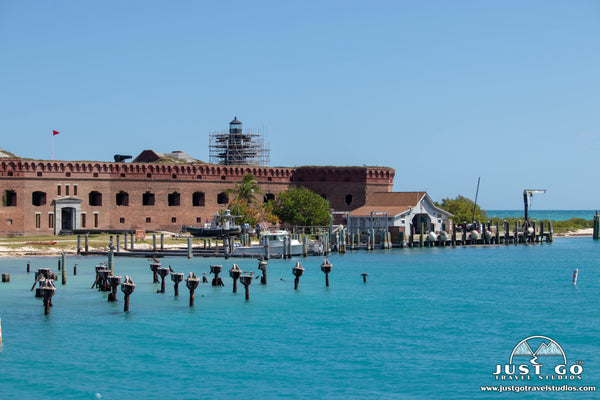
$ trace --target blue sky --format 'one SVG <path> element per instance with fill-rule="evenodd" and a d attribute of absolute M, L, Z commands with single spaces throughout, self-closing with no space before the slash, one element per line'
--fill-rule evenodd
<path fill-rule="evenodd" d="M 427 190 L 435 201 L 461 194 L 474 199 L 478 176 L 482 178 L 478 202 L 486 209 L 521 209 L 523 188 L 548 188 L 548 194 L 533 196 L 532 209 L 598 209 L 600 185 L 594 181 L 600 150 L 600 2 L 594 1 L 78 1 L 0 1 L 0 147 L 26 158 L 50 159 L 53 129 L 62 133 L 54 138 L 54 159 L 111 161 L 115 153 L 136 155 L 146 148 L 162 152 L 180 150 L 208 162 L 208 132 L 225 130 L 235 115 L 250 129 L 260 129 L 269 136 L 272 166 L 329 165 L 378 165 L 396 168 L 395 191 Z"/>

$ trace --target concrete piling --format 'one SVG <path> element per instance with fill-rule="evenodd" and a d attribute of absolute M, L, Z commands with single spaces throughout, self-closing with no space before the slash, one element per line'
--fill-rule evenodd
<path fill-rule="evenodd" d="M 329 259 L 325 259 L 323 263 L 321 265 L 321 271 L 325 273 L 325 277 L 326 287 L 329 287 L 329 273 L 330 273 L 332 269 L 332 264 L 327 260 Z"/>
<path fill-rule="evenodd" d="M 259 259 L 259 262 L 258 269 L 262 271 L 262 275 L 260 281 L 261 284 L 266 285 L 267 283 L 267 262 L 263 259 Z"/>
<path fill-rule="evenodd" d="M 188 256 L 187 254 L 188 259 L 194 258 L 193 257 L 193 256 L 192 238 L 188 237 L 187 242 L 187 246 Z"/>
<path fill-rule="evenodd" d="M 130 296 L 133 292 L 135 288 L 135 285 L 130 276 L 125 276 L 125 279 L 121 285 L 121 289 L 124 294 L 124 312 L 130 311 L 129 310 L 129 298 Z"/>
<path fill-rule="evenodd" d="M 51 299 L 55 292 L 55 287 L 52 280 L 43 278 L 40 281 L 39 293 L 43 300 L 44 310 L 44 314 L 48 316 L 50 308 L 52 305 Z"/>
<path fill-rule="evenodd" d="M 224 286 L 224 284 L 222 280 L 219 276 L 219 275 L 222 270 L 222 265 L 210 265 L 210 273 L 214 274 L 214 277 L 212 281 L 212 286 Z"/>
<path fill-rule="evenodd" d="M 230 276 L 233 280 L 233 293 L 237 293 L 237 281 L 240 277 L 242 273 L 241 269 L 239 268 L 237 264 L 233 264 L 232 268 L 228 271 Z"/>
<path fill-rule="evenodd" d="M 117 300 L 117 288 L 121 283 L 121 276 L 112 276 L 112 275 L 107 277 L 107 282 L 111 289 L 111 293 L 109 293 L 108 298 L 108 302 L 116 302 Z"/>
<path fill-rule="evenodd" d="M 249 299 L 249 286 L 251 283 L 253 279 L 253 272 L 248 272 L 250 273 L 242 274 L 239 278 L 241 283 L 244 285 L 245 289 L 245 298 L 247 302 Z"/>
<path fill-rule="evenodd" d="M 197 288 L 199 284 L 199 280 L 193 272 L 190 272 L 189 276 L 186 279 L 186 285 L 190 292 L 189 299 L 189 306 L 192 307 L 194 306 L 194 292 L 196 288 Z"/>
<path fill-rule="evenodd" d="M 159 283 L 158 276 L 158 268 L 162 267 L 161 266 L 161 263 L 157 261 L 159 260 L 154 259 L 154 262 L 150 263 L 149 267 L 150 269 L 153 273 L 153 283 Z"/>
<path fill-rule="evenodd" d="M 294 277 L 295 275 L 294 286 L 294 290 L 298 290 L 299 280 L 300 278 L 303 274 L 305 270 L 302 266 L 300 262 L 298 261 L 292 270 Z"/>
<path fill-rule="evenodd" d="M 165 293 L 165 278 L 170 272 L 169 268 L 164 267 L 161 267 L 157 268 L 157 273 L 161 278 L 161 288 L 156 292 L 159 293 Z"/>
<path fill-rule="evenodd" d="M 179 291 L 178 289 L 179 283 L 183 281 L 184 274 L 182 273 L 176 273 L 171 271 L 171 280 L 173 281 L 174 285 L 174 295 L 177 296 L 179 295 Z"/>

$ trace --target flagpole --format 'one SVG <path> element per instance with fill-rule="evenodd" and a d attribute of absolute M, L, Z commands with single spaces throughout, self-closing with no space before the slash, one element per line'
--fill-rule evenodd
<path fill-rule="evenodd" d="M 53 160 L 53 146 L 54 148 L 53 143 L 54 133 L 52 133 L 52 139 L 51 144 L 52 142 L 51 149 L 51 160 Z"/>

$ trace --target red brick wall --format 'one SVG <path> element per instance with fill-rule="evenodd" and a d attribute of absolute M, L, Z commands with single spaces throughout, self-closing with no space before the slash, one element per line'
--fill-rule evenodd
<path fill-rule="evenodd" d="M 179 231 L 182 225 L 196 225 L 210 218 L 218 210 L 227 206 L 217 204 L 217 195 L 236 185 L 245 173 L 252 173 L 256 178 L 263 192 L 275 195 L 285 190 L 291 185 L 304 186 L 327 197 L 336 211 L 352 210 L 364 204 L 367 193 L 392 190 L 394 173 L 393 169 L 382 167 L 303 167 L 298 168 L 238 167 L 203 164 L 167 165 L 159 164 L 44 161 L 26 161 L 15 159 L 0 161 L 0 191 L 3 195 L 7 189 L 17 192 L 17 207 L 0 206 L 0 237 L 12 234 L 53 234 L 53 229 L 49 227 L 48 214 L 54 212 L 53 199 L 67 196 L 66 185 L 70 186 L 68 196 L 82 199 L 81 211 L 86 214 L 86 229 L 94 229 L 94 212 L 98 212 L 99 220 L 98 230 L 128 230 L 140 227 L 149 230 Z M 32 195 L 34 191 L 46 192 L 46 204 L 42 206 L 32 206 Z M 192 196 L 195 191 L 205 192 L 205 206 L 192 207 Z M 120 190 L 129 193 L 129 206 L 116 206 L 116 195 Z M 102 193 L 102 206 L 89 205 L 89 194 L 92 190 Z M 142 206 L 142 195 L 149 190 L 155 195 L 155 206 Z M 168 194 L 174 192 L 180 193 L 180 206 L 168 206 Z M 40 229 L 36 228 L 36 212 L 40 213 Z M 350 204 L 346 204 L 347 195 L 353 196 Z M 62 188 L 59 196 L 57 190 L 58 184 Z M 78 189 L 75 195 L 74 186 Z"/>

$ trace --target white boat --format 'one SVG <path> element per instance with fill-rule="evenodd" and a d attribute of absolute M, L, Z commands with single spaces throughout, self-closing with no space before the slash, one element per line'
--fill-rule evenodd
<path fill-rule="evenodd" d="M 261 233 L 259 241 L 259 245 L 245 246 L 234 247 L 233 254 L 244 255 L 269 255 L 269 256 L 286 254 L 295 255 L 303 255 L 303 245 L 299 240 L 291 238 L 287 231 L 279 230 L 267 231 Z M 289 250 L 284 252 L 284 245 L 287 241 Z"/>

